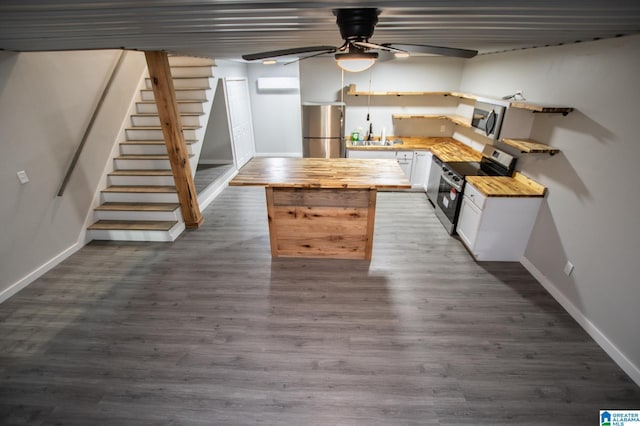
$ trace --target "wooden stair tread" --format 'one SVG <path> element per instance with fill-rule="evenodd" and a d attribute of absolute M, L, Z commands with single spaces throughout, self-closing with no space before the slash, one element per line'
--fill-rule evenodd
<path fill-rule="evenodd" d="M 176 193 L 176 186 L 145 185 L 112 185 L 102 190 L 102 192 L 113 193 Z"/>
<path fill-rule="evenodd" d="M 162 130 L 162 126 L 134 126 L 126 128 L 126 130 Z M 190 130 L 196 130 L 201 128 L 203 126 L 182 126 L 183 129 Z"/>
<path fill-rule="evenodd" d="M 216 66 L 213 64 L 183 64 L 179 65 L 170 65 L 170 68 L 199 68 L 208 67 L 210 68 Z"/>
<path fill-rule="evenodd" d="M 119 143 L 122 145 L 165 145 L 165 141 L 163 140 L 126 140 L 128 141 L 123 141 Z M 197 142 L 197 140 L 191 139 L 185 139 L 185 143 L 188 144 L 193 144 Z"/>
<path fill-rule="evenodd" d="M 208 101 L 204 100 L 176 100 L 177 104 L 184 103 L 204 103 Z M 136 103 L 141 104 L 156 104 L 156 102 L 152 100 L 151 101 L 145 100 L 138 100 L 140 101 L 136 101 Z M 144 89 L 147 90 L 152 90 L 150 89 Z"/>
<path fill-rule="evenodd" d="M 186 79 L 199 79 L 208 78 L 212 78 L 212 76 L 172 76 L 172 79 L 177 79 L 181 80 Z M 146 78 L 149 79 L 149 77 Z"/>
<path fill-rule="evenodd" d="M 88 227 L 89 230 L 133 230 L 156 231 L 169 231 L 174 225 L 178 223 L 177 221 L 132 221 L 104 220 L 100 220 Z"/>
<path fill-rule="evenodd" d="M 125 202 L 106 202 L 95 208 L 95 210 L 102 211 L 137 211 L 160 212 L 172 212 L 180 206 L 178 203 L 154 203 L 132 202 L 127 203 Z"/>
<path fill-rule="evenodd" d="M 119 170 L 115 170 L 107 174 L 110 176 L 173 176 L 171 169 L 161 170 L 134 169 L 123 169 Z"/>
<path fill-rule="evenodd" d="M 203 87 L 183 87 L 179 88 L 174 88 L 175 91 L 185 91 L 204 90 L 211 90 L 211 88 L 209 87 L 201 88 Z M 152 91 L 154 89 L 149 89 L 145 88 L 140 90 L 148 91 Z M 190 77 L 193 78 L 198 78 L 196 77 Z M 200 77 L 203 78 L 207 78 L 205 77 Z"/>
<path fill-rule="evenodd" d="M 131 114 L 131 117 L 157 117 L 159 113 L 134 113 L 136 114 Z M 180 115 L 183 116 L 201 116 L 205 114 L 204 112 L 181 112 Z"/>
<path fill-rule="evenodd" d="M 167 155 L 144 155 L 138 154 L 134 155 L 132 154 L 130 155 L 124 154 L 117 157 L 115 157 L 115 159 L 120 160 L 169 160 L 169 156 Z M 195 155 L 191 154 L 190 153 L 189 157 L 193 157 Z"/>

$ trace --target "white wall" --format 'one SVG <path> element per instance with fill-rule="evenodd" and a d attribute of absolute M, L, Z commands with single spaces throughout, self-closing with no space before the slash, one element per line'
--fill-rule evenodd
<path fill-rule="evenodd" d="M 205 164 L 233 164 L 233 158 L 232 144 L 230 132 L 222 79 L 226 77 L 247 77 L 247 67 L 244 63 L 222 60 L 216 60 L 216 66 L 213 71 L 214 77 L 212 80 L 213 96 L 212 107 L 207 127 L 207 131 L 203 139 L 203 144 L 200 156 L 199 162 Z"/>
<path fill-rule="evenodd" d="M 640 96 L 640 36 L 635 36 L 562 46 L 482 56 L 467 61 L 460 90 L 501 96 L 522 88 L 526 99 L 575 107 L 576 111 L 567 116 L 543 114 L 535 116 L 532 138 L 561 149 L 561 153 L 552 157 L 539 154 L 520 156 L 518 168 L 547 187 L 548 192 L 525 254 L 524 262 L 577 319 L 636 381 L 640 382 L 640 340 L 637 329 L 640 322 L 640 225 L 640 192 L 638 188 L 637 170 L 640 163 L 640 144 L 638 140 L 638 100 Z M 568 259 L 576 266 L 568 278 L 562 271 Z"/>
<path fill-rule="evenodd" d="M 61 198 L 56 195 L 68 165 L 83 134 L 120 52 L 103 50 L 88 52 L 19 53 L 0 52 L 0 150 L 0 255 L 0 301 L 5 299 L 82 245 L 85 221 L 111 151 L 121 129 L 132 99 L 145 67 L 144 54 L 137 52 L 129 52 L 104 104 L 65 192 Z M 19 183 L 15 172 L 25 169 L 31 181 L 23 186 Z"/>
<path fill-rule="evenodd" d="M 265 77 L 286 77 L 299 79 L 299 70 L 298 63 L 289 64 L 279 63 L 271 65 L 264 65 L 260 63 L 248 64 L 249 84 L 256 153 L 257 155 L 288 156 L 302 156 L 301 109 L 300 90 L 259 91 L 257 87 L 257 79 Z"/>
<path fill-rule="evenodd" d="M 449 136 L 453 130 L 453 125 L 446 121 L 430 121 L 417 119 L 407 120 L 392 120 L 392 113 L 412 113 L 417 114 L 440 113 L 454 113 L 459 99 L 442 96 L 404 96 L 400 97 L 378 96 L 349 96 L 341 92 L 341 88 L 355 83 L 357 91 L 419 91 L 423 92 L 456 91 L 460 85 L 464 64 L 463 59 L 436 57 L 417 57 L 376 63 L 369 70 L 359 73 L 344 72 L 344 82 L 342 72 L 331 56 L 300 61 L 301 93 L 303 102 L 327 102 L 344 101 L 346 105 L 345 132 L 349 134 L 352 130 L 362 127 L 366 131 L 372 122 L 374 135 L 379 135 L 382 128 L 386 128 L 386 134 L 400 136 L 440 135 Z M 445 125 L 445 132 L 440 131 L 440 125 Z M 366 121 L 368 113 L 371 122 Z"/>
<path fill-rule="evenodd" d="M 223 79 L 215 79 L 216 83 L 213 89 L 214 97 L 207 127 L 207 131 L 203 139 L 203 144 L 199 159 L 199 163 L 206 164 L 233 164 L 233 154 L 231 137 L 224 93 L 223 83 Z"/>

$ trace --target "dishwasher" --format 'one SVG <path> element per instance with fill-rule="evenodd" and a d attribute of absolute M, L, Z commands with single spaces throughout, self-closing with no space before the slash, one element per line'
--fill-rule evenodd
<path fill-rule="evenodd" d="M 427 196 L 431 203 L 435 206 L 437 202 L 438 193 L 439 189 L 439 184 L 442 172 L 443 163 L 436 155 L 432 155 L 432 163 L 427 183 Z"/>

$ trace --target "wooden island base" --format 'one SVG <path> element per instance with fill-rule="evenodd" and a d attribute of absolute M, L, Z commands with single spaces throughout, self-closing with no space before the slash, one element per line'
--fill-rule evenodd
<path fill-rule="evenodd" d="M 272 257 L 305 257 L 359 259 L 370 260 L 372 252 L 377 189 L 354 189 L 296 188 L 266 187 L 266 195 L 271 249 Z"/>
<path fill-rule="evenodd" d="M 265 186 L 270 237 L 271 254 L 275 257 L 302 257 L 356 259 L 370 260 L 372 254 L 377 189 L 410 189 L 411 185 L 396 161 L 392 159 L 383 160 L 336 158 L 327 159 L 313 158 L 254 158 L 247 163 L 229 183 L 235 186 Z"/>

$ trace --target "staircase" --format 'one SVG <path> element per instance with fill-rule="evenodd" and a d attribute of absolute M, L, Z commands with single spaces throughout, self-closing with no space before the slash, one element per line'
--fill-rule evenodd
<path fill-rule="evenodd" d="M 185 229 L 158 115 L 150 80 L 145 78 L 145 88 L 141 90 L 135 113 L 130 116 L 131 126 L 125 129 L 125 140 L 119 143 L 119 153 L 113 160 L 113 170 L 107 176 L 107 187 L 101 191 L 101 203 L 94 211 L 95 223 L 88 227 L 89 239 L 132 241 L 174 241 Z M 194 175 L 213 98 L 212 60 L 203 58 L 169 57 L 174 86 L 185 139 L 191 159 L 191 167 Z"/>

